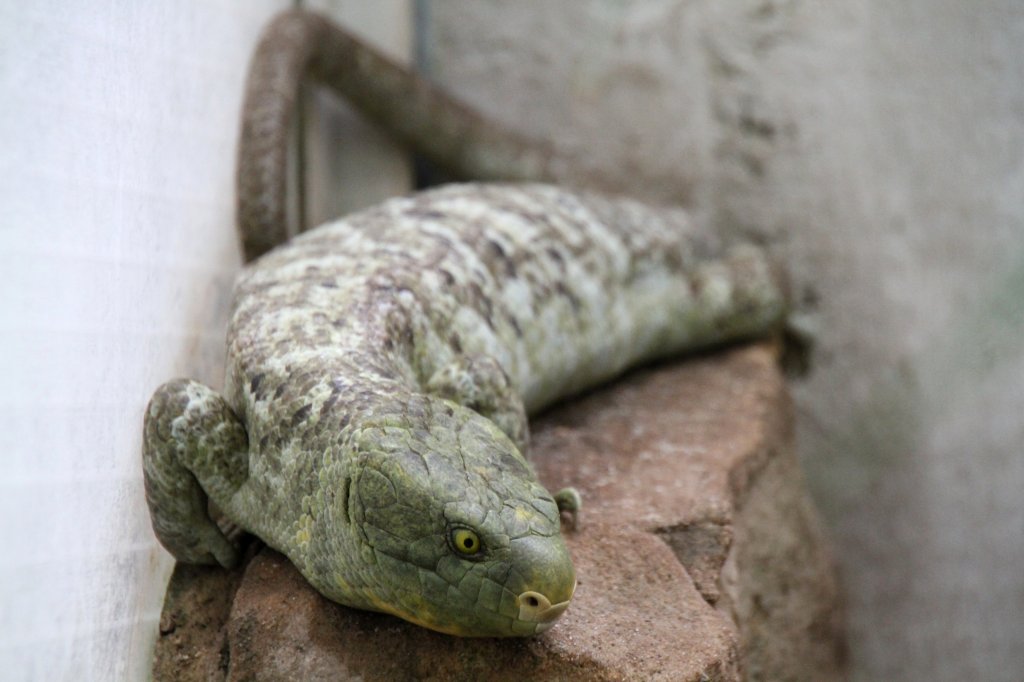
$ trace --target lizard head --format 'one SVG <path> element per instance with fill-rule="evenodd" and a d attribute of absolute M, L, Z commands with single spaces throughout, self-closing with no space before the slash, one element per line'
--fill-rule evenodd
<path fill-rule="evenodd" d="M 425 403 L 409 409 L 421 418 L 388 420 L 361 431 L 358 468 L 352 482 L 348 506 L 362 550 L 361 568 L 367 605 L 432 629 L 460 636 L 530 636 L 547 630 L 567 607 L 576 587 L 575 571 L 561 533 L 558 506 L 513 443 L 489 420 L 468 409 L 440 399 L 424 397 Z"/>

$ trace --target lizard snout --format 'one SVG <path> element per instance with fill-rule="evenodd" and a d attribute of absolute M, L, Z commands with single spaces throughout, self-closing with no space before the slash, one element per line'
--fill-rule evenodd
<path fill-rule="evenodd" d="M 519 593 L 516 599 L 517 619 L 520 623 L 527 624 L 537 633 L 549 629 L 567 608 L 574 595 L 577 583 L 574 569 L 567 550 L 560 535 L 545 538 L 530 536 L 513 540 L 511 544 L 516 571 L 522 578 L 517 585 Z"/>

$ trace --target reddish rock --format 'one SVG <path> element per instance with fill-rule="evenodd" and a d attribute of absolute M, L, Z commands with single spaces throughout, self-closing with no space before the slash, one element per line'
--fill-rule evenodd
<path fill-rule="evenodd" d="M 209 575 L 177 571 L 169 591 L 164 613 L 190 614 L 158 642 L 155 679 L 302 680 L 333 679 L 386 680 L 513 680 L 536 679 L 621 680 L 842 680 L 844 641 L 835 574 L 794 459 L 790 405 L 771 346 L 755 345 L 642 371 L 548 412 L 534 422 L 533 457 L 542 480 L 552 489 L 575 484 L 585 499 L 578 529 L 566 535 L 580 581 L 571 608 L 548 633 L 528 640 L 460 639 L 431 632 L 391 617 L 339 607 L 316 594 L 282 556 L 264 549 L 247 565 L 234 598 L 205 602 L 194 596 L 209 590 Z M 219 633 L 188 636 L 196 623 L 225 623 Z M 218 667 L 210 672 L 216 649 Z"/>
<path fill-rule="evenodd" d="M 177 564 L 170 581 L 159 626 L 159 638 L 154 657 L 153 680 L 174 680 L 178 682 L 204 682 L 223 678 L 228 662 L 228 648 L 226 626 L 233 598 L 242 577 L 242 570 L 226 571 L 212 567 Z"/>

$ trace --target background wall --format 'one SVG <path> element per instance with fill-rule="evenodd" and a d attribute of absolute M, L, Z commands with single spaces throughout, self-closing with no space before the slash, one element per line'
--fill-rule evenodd
<path fill-rule="evenodd" d="M 9 680 L 146 680 L 171 559 L 153 537 L 144 498 L 140 461 L 142 413 L 154 388 L 174 376 L 188 376 L 219 386 L 223 369 L 224 328 L 232 281 L 241 261 L 234 231 L 234 157 L 246 65 L 260 31 L 273 14 L 291 4 L 282 0 L 39 1 L 30 3 L 0 2 L 0 313 L 0 675 Z M 409 186 L 402 161 L 375 151 L 364 132 L 346 132 L 329 97 L 307 102 L 303 124 L 310 147 L 320 150 L 305 179 L 308 187 L 346 186 L 356 191 L 346 198 L 330 191 L 308 192 L 307 215 L 329 216 L 334 201 L 351 207 Z M 400 55 L 409 53 L 410 18 L 406 0 L 368 3 L 321 0 L 319 7 L 341 15 Z M 359 184 L 346 182 L 345 165 L 329 154 L 328 131 L 357 145 L 365 165 Z"/>
<path fill-rule="evenodd" d="M 854 663 L 858 678 L 894 680 L 1019 680 L 1024 666 L 1024 103 L 1024 4 L 1010 0 L 588 0 L 501 2 L 494 0 L 449 0 L 420 4 L 428 18 L 427 64 L 436 80 L 507 125 L 586 151 L 620 178 L 632 194 L 685 204 L 720 228 L 767 238 L 795 275 L 801 307 L 816 318 L 821 338 L 811 377 L 794 383 L 803 459 L 819 504 L 829 517 L 848 591 Z"/>

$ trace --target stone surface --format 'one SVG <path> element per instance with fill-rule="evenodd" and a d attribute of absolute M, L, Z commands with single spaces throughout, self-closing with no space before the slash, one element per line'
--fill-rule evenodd
<path fill-rule="evenodd" d="M 213 567 L 176 564 L 169 586 L 159 624 L 159 645 L 155 652 L 153 664 L 153 678 L 159 680 L 175 680 L 179 682 L 201 682 L 222 677 L 228 661 L 228 652 L 225 628 L 233 599 L 242 577 L 242 570 L 226 571 Z"/>
<path fill-rule="evenodd" d="M 574 485 L 582 491 L 585 506 L 576 529 L 566 534 L 580 580 L 570 611 L 546 634 L 529 640 L 461 639 L 430 632 L 386 615 L 357 611 L 332 604 L 313 591 L 283 557 L 265 548 L 242 570 L 221 576 L 218 589 L 210 572 L 176 571 L 164 613 L 176 626 L 158 641 L 155 679 L 285 680 L 346 679 L 520 680 L 529 679 L 625 680 L 842 680 L 844 641 L 837 587 L 828 552 L 806 498 L 793 450 L 790 403 L 770 345 L 752 345 L 637 372 L 612 385 L 555 408 L 534 422 L 533 457 L 542 480 L 551 488 Z M 203 597 L 220 589 L 222 599 Z"/>

